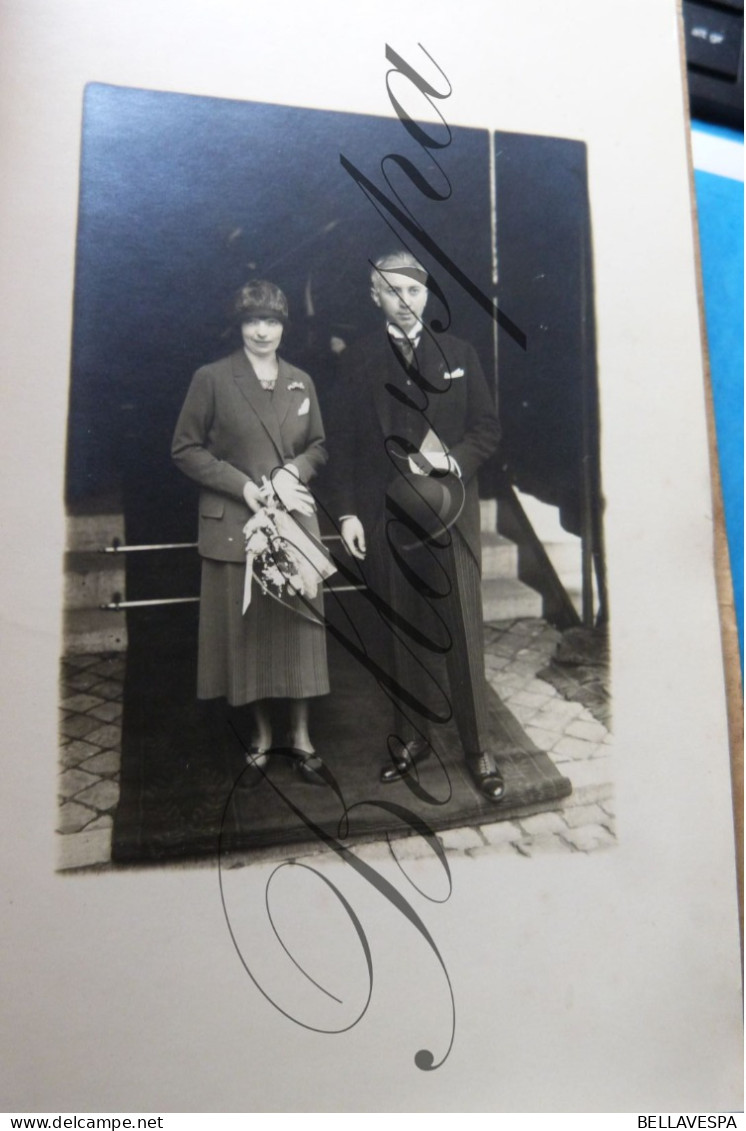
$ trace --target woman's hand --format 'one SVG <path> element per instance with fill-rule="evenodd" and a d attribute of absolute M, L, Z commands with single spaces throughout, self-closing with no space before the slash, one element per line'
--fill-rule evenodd
<path fill-rule="evenodd" d="M 366 555 L 366 544 L 364 530 L 362 523 L 356 516 L 348 516 L 342 520 L 340 531 L 342 540 L 350 555 L 359 560 L 363 560 Z"/>
<path fill-rule="evenodd" d="M 288 511 L 297 511 L 306 516 L 312 516 L 315 508 L 313 498 L 307 487 L 300 482 L 299 474 L 294 465 L 289 464 L 273 473 L 271 479 L 272 488 L 277 498 Z"/>
<path fill-rule="evenodd" d="M 265 501 L 262 494 L 261 488 L 256 485 L 253 481 L 249 480 L 244 486 L 243 491 L 243 498 L 250 509 L 255 513 L 259 511 L 264 504 Z"/>

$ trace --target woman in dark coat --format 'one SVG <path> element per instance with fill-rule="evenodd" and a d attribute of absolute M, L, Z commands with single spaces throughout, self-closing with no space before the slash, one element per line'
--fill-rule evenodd
<path fill-rule="evenodd" d="M 325 631 L 321 619 L 321 593 L 313 600 L 285 594 L 281 603 L 254 582 L 249 607 L 242 613 L 246 565 L 244 525 L 267 501 L 266 484 L 271 482 L 276 498 L 312 536 L 320 536 L 313 499 L 306 485 L 327 460 L 322 422 L 314 386 L 308 375 L 276 356 L 289 311 L 284 293 L 271 282 L 251 281 L 236 296 L 235 313 L 243 344 L 235 353 L 196 371 L 177 423 L 171 451 L 178 468 L 200 484 L 198 547 L 202 562 L 197 695 L 202 699 L 225 697 L 231 708 L 238 709 L 237 729 L 242 738 L 249 722 L 250 742 L 246 743 L 250 772 L 243 777 L 258 781 L 273 743 L 268 699 L 289 699 L 290 743 L 301 777 L 315 784 L 324 784 L 322 762 L 315 753 L 308 730 L 308 699 L 329 692 Z"/>

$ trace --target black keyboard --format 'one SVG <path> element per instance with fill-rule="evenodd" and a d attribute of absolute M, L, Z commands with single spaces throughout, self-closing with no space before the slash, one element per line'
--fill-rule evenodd
<path fill-rule="evenodd" d="M 743 14 L 744 0 L 719 0 L 713 3 L 706 0 L 684 0 L 683 5 L 687 66 L 691 116 L 723 124 L 744 131 L 743 81 Z"/>

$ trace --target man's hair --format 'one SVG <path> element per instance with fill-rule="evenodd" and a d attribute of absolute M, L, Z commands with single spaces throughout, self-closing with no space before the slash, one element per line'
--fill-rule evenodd
<path fill-rule="evenodd" d="M 401 267 L 407 275 L 412 273 L 414 277 L 422 277 L 418 280 L 424 284 L 427 280 L 427 272 L 420 262 L 411 253 L 404 250 L 396 250 L 378 257 L 375 261 L 371 274 L 372 287 L 377 288 L 383 280 L 381 278 L 381 273 L 387 271 L 393 271 Z"/>

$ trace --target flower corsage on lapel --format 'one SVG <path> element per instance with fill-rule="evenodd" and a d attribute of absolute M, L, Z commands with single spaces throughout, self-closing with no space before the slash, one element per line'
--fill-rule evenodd
<path fill-rule="evenodd" d="M 310 399 L 306 396 L 303 400 L 298 410 L 297 415 L 300 416 L 308 415 L 310 408 Z M 304 392 L 305 390 L 304 382 L 297 380 L 289 382 L 288 387 L 289 392 L 295 391 Z"/>

